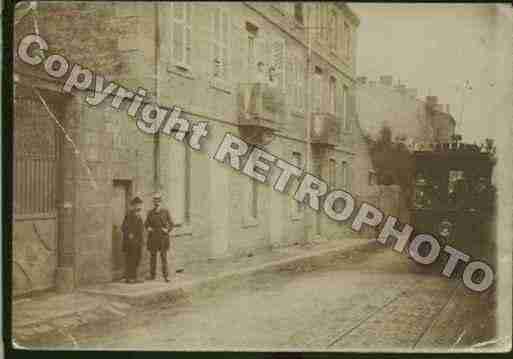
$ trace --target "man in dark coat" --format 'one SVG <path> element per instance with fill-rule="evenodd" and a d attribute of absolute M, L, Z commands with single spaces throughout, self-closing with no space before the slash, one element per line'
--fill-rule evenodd
<path fill-rule="evenodd" d="M 156 271 L 157 251 L 160 255 L 162 272 L 165 281 L 169 283 L 168 275 L 167 254 L 170 244 L 170 233 L 174 226 L 174 224 L 168 210 L 164 208 L 161 208 L 161 195 L 157 192 L 153 197 L 154 208 L 148 212 L 145 223 L 145 226 L 148 232 L 147 248 L 150 253 L 150 273 L 149 280 L 154 280 L 156 275 Z"/>
<path fill-rule="evenodd" d="M 142 204 L 143 202 L 139 197 L 135 197 L 131 202 L 131 208 L 124 218 L 121 229 L 123 233 L 123 250 L 125 254 L 125 279 L 127 283 L 132 283 L 141 282 L 137 280 L 137 268 L 140 263 L 143 240 L 144 224 L 141 213 L 142 213 Z"/>

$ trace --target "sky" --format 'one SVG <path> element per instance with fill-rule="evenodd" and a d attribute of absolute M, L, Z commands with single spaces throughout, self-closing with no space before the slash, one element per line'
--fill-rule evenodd
<path fill-rule="evenodd" d="M 497 27 L 502 23 L 497 21 L 497 13 L 493 4 L 420 4 L 348 3 L 361 20 L 357 36 L 357 75 L 377 80 L 380 75 L 393 75 L 395 80 L 417 89 L 420 97 L 435 95 L 439 97 L 439 103 L 449 104 L 451 113 L 460 126 L 459 131 L 467 142 L 479 141 L 487 137 L 494 137 L 500 129 L 495 119 L 498 114 L 500 101 L 508 91 L 502 70 L 505 65 L 504 60 L 511 38 L 507 45 L 504 39 L 508 36 L 497 38 Z M 467 80 L 473 90 L 461 90 Z"/>

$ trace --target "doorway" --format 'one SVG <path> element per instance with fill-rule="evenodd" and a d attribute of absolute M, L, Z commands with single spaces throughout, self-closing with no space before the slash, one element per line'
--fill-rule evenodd
<path fill-rule="evenodd" d="M 118 280 L 124 277 L 124 264 L 125 257 L 122 249 L 123 239 L 123 235 L 121 229 L 124 217 L 128 210 L 128 207 L 131 195 L 131 181 L 125 180 L 114 180 L 113 185 L 113 192 L 111 204 L 112 218 L 112 266 L 113 280 Z"/>

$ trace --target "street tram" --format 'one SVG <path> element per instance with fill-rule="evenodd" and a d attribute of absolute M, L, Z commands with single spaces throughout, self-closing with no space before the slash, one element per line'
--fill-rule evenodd
<path fill-rule="evenodd" d="M 437 144 L 425 150 L 414 151 L 415 167 L 414 200 L 411 210 L 411 220 L 417 233 L 429 233 L 435 235 L 442 247 L 448 244 L 474 258 L 478 258 L 486 261 L 491 265 L 495 265 L 495 243 L 496 193 L 492 175 L 496 161 L 493 140 L 487 140 L 486 145 L 467 144 L 456 142 L 448 144 Z"/>

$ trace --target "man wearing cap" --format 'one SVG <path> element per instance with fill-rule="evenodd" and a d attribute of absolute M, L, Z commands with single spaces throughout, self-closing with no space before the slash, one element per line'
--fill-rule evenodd
<path fill-rule="evenodd" d="M 134 197 L 131 202 L 131 208 L 124 218 L 121 229 L 123 233 L 123 250 L 125 254 L 125 279 L 127 283 L 132 283 L 141 282 L 137 280 L 137 268 L 140 262 L 143 239 L 144 225 L 141 214 L 143 201 L 138 197 Z"/>
<path fill-rule="evenodd" d="M 174 225 L 168 210 L 164 208 L 161 208 L 161 201 L 162 199 L 160 193 L 156 193 L 153 197 L 153 202 L 154 208 L 148 212 L 145 224 L 148 234 L 147 248 L 150 253 L 150 273 L 149 280 L 154 280 L 156 275 L 156 269 L 157 251 L 160 255 L 163 276 L 165 281 L 169 282 L 168 276 L 167 253 L 170 243 L 170 233 Z"/>

